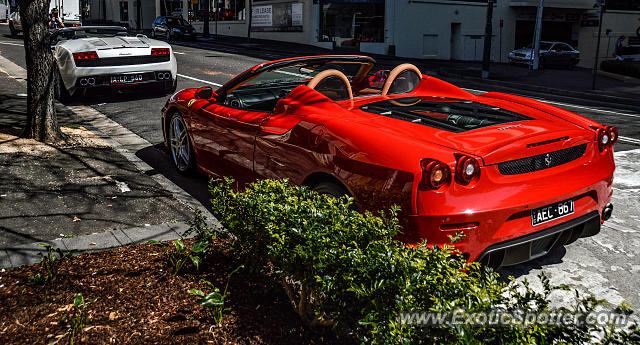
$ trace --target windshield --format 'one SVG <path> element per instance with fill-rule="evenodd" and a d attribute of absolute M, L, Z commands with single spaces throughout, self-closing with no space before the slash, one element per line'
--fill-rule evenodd
<path fill-rule="evenodd" d="M 265 71 L 249 81 L 244 85 L 270 84 L 275 83 L 305 82 L 312 79 L 319 73 L 325 70 L 331 69 L 335 69 L 345 74 L 350 81 L 359 73 L 364 63 L 356 62 L 349 62 L 341 61 L 331 62 L 323 61 L 321 62 L 305 62 Z"/>
<path fill-rule="evenodd" d="M 126 30 L 119 28 L 86 28 L 81 30 L 61 31 L 55 34 L 52 38 L 52 45 L 60 41 L 84 38 L 100 38 L 122 36 L 130 36 Z"/>
<path fill-rule="evenodd" d="M 177 26 L 186 26 L 190 25 L 182 18 L 168 17 L 166 18 L 167 24 Z"/>
<path fill-rule="evenodd" d="M 544 42 L 540 42 L 540 49 L 543 50 L 550 50 L 553 45 L 552 43 Z M 526 47 L 526 48 L 533 49 L 533 44 L 531 44 Z"/>
<path fill-rule="evenodd" d="M 361 107 L 361 110 L 368 112 L 428 126 L 456 133 L 499 124 L 503 124 L 516 121 L 530 120 L 531 118 L 505 109 L 467 100 L 449 99 L 430 97 L 410 97 L 371 103 Z"/>

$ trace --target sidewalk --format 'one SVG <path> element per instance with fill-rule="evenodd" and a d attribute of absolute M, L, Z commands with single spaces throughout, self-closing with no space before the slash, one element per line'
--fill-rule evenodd
<path fill-rule="evenodd" d="M 64 249 L 89 250 L 107 249 L 151 239 L 162 240 L 177 238 L 188 228 L 185 221 L 193 216 L 193 211 L 150 177 L 140 171 L 120 153 L 113 149 L 91 126 L 65 107 L 57 104 L 58 119 L 63 132 L 71 139 L 69 143 L 61 146 L 48 145 L 18 137 L 26 119 L 25 85 L 0 72 L 0 85 L 4 85 L 0 92 L 0 267 L 9 267 L 39 262 L 38 254 L 43 248 L 36 243 L 49 243 Z"/>
<path fill-rule="evenodd" d="M 287 42 L 240 37 L 224 36 L 220 35 L 216 37 L 212 36 L 208 38 L 199 37 L 198 42 L 217 44 L 256 51 L 273 52 L 295 56 L 333 54 L 350 54 L 367 55 L 375 58 L 380 68 L 390 69 L 401 63 L 409 62 L 415 65 L 426 74 L 434 75 L 457 84 L 461 80 L 483 85 L 494 86 L 519 90 L 559 94 L 577 98 L 586 98 L 599 101 L 620 103 L 635 106 L 640 106 L 640 84 L 629 83 L 600 74 L 597 78 L 597 90 L 591 90 L 592 80 L 592 69 L 577 68 L 573 70 L 553 69 L 552 68 L 538 71 L 531 71 L 525 66 L 517 66 L 506 63 L 491 63 L 490 79 L 481 79 L 481 62 L 467 62 L 406 58 L 383 55 L 362 53 L 356 50 L 339 49 L 331 50 L 309 45 Z"/>

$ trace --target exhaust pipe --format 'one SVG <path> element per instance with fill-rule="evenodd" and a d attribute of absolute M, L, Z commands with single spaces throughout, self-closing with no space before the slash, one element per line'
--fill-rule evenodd
<path fill-rule="evenodd" d="M 88 84 L 88 80 L 84 78 L 80 80 L 80 85 L 82 86 L 86 86 Z"/>
<path fill-rule="evenodd" d="M 89 78 L 88 80 L 88 84 L 92 86 L 95 85 L 95 78 Z"/>
<path fill-rule="evenodd" d="M 608 203 L 603 210 L 602 215 L 602 221 L 606 221 L 607 220 L 611 217 L 613 209 L 613 205 L 610 203 Z"/>

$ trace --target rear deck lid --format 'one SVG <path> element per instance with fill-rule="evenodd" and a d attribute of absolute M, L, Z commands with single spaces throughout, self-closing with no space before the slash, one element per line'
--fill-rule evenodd
<path fill-rule="evenodd" d="M 518 107 L 509 102 L 496 100 L 485 100 L 479 101 L 434 97 L 412 97 L 384 100 L 366 104 L 359 108 L 363 111 L 403 121 L 395 125 L 401 135 L 412 136 L 419 140 L 425 140 L 458 151 L 482 157 L 484 164 L 493 164 L 532 156 L 583 144 L 593 140 L 593 133 L 565 120 L 529 107 Z"/>

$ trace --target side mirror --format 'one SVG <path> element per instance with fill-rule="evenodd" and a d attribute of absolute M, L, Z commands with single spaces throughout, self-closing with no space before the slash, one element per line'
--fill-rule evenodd
<path fill-rule="evenodd" d="M 197 90 L 195 94 L 195 98 L 198 99 L 210 99 L 213 95 L 213 90 L 210 86 L 206 86 Z"/>

